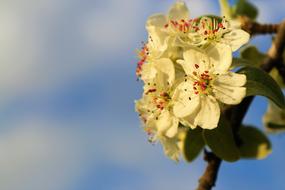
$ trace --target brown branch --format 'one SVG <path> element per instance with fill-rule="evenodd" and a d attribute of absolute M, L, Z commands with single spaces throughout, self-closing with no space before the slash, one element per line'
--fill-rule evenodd
<path fill-rule="evenodd" d="M 256 23 L 252 23 L 248 28 L 251 34 L 260 34 L 265 31 L 273 33 L 277 31 L 276 37 L 271 47 L 268 52 L 268 57 L 260 67 L 266 72 L 270 72 L 274 67 L 278 68 L 278 64 L 280 64 L 280 59 L 282 59 L 282 55 L 284 51 L 285 47 L 285 20 L 280 25 L 276 25 L 276 27 L 272 27 L 272 30 L 265 30 L 261 29 L 266 25 L 260 25 Z M 216 180 L 217 176 L 222 160 L 213 153 L 205 151 L 205 160 L 208 164 L 204 173 L 199 180 L 199 184 L 197 190 L 211 190 L 215 185 Z M 246 97 L 239 105 L 230 107 L 229 109 L 225 110 L 225 115 L 230 119 L 230 123 L 232 127 L 235 138 L 237 141 L 237 145 L 241 144 L 238 137 L 238 131 L 249 107 L 254 98 L 255 97 Z M 278 27 L 278 32 L 277 30 Z"/>
<path fill-rule="evenodd" d="M 241 23 L 241 28 L 246 31 L 251 35 L 255 35 L 260 34 L 264 35 L 265 34 L 272 34 L 277 33 L 279 25 L 280 24 L 261 24 L 257 22 L 253 21 L 249 18 L 245 16 L 240 16 L 239 19 Z"/>
<path fill-rule="evenodd" d="M 204 174 L 199 180 L 199 185 L 197 189 L 195 190 L 201 190 L 210 189 L 215 186 L 215 184 L 220 165 L 221 165 L 221 159 L 219 158 L 214 154 L 205 150 L 204 155 L 204 160 L 207 161 L 208 164 Z"/>

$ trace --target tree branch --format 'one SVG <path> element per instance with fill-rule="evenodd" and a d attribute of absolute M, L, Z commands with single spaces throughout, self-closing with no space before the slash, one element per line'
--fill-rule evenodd
<path fill-rule="evenodd" d="M 217 157 L 214 153 L 208 152 L 205 149 L 204 154 L 204 160 L 207 161 L 208 164 L 204 174 L 199 180 L 199 185 L 197 189 L 195 190 L 206 190 L 210 189 L 215 186 L 215 184 L 220 165 L 221 165 L 221 159 Z"/>
<path fill-rule="evenodd" d="M 279 60 L 282 60 L 282 55 L 284 51 L 285 47 L 285 20 L 279 25 L 262 25 L 255 22 L 248 23 L 248 26 L 242 26 L 251 34 L 258 34 L 273 33 L 277 32 L 276 37 L 271 47 L 268 52 L 268 57 L 261 66 L 261 69 L 268 73 L 275 67 L 278 69 L 280 66 L 280 62 L 284 66 L 284 64 Z M 213 153 L 205 151 L 205 155 L 204 159 L 208 164 L 204 173 L 199 180 L 199 184 L 197 190 L 211 190 L 215 185 L 216 180 L 217 176 L 222 160 Z M 254 97 L 246 97 L 239 105 L 230 107 L 229 109 L 225 110 L 225 115 L 230 119 L 230 123 L 232 127 L 234 135 L 238 146 L 240 142 L 237 134 L 240 127 L 248 109 Z M 282 67 L 282 69 L 277 70 L 280 72 L 285 72 L 285 67 Z M 284 77 L 285 82 L 285 74 Z"/>
<path fill-rule="evenodd" d="M 239 20 L 241 23 L 241 28 L 246 31 L 251 35 L 263 34 L 272 34 L 277 33 L 279 25 L 280 24 L 261 24 L 257 22 L 253 21 L 249 18 L 245 16 L 241 16 L 240 15 Z"/>

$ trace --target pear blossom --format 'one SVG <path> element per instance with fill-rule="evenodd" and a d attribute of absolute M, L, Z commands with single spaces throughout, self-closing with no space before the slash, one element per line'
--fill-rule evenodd
<path fill-rule="evenodd" d="M 152 46 L 160 47 L 156 50 L 165 51 L 167 47 L 174 45 L 179 46 L 187 46 L 191 44 L 193 39 L 189 38 L 189 33 L 194 32 L 198 29 L 196 25 L 197 25 L 197 19 L 189 19 L 189 11 L 185 3 L 181 1 L 178 1 L 171 7 L 167 15 L 159 14 L 154 15 L 148 18 L 146 28 L 152 41 L 154 45 Z"/>
<path fill-rule="evenodd" d="M 181 151 L 181 143 L 185 134 L 186 127 L 195 128 L 198 126 L 205 129 L 213 129 L 217 127 L 221 112 L 220 106 L 224 104 L 234 105 L 240 103 L 246 94 L 246 89 L 244 86 L 246 82 L 246 76 L 242 74 L 238 74 L 230 71 L 232 60 L 232 52 L 237 50 L 249 40 L 249 34 L 235 26 L 224 18 L 212 16 L 205 16 L 194 19 L 189 19 L 189 11 L 184 2 L 178 1 L 172 6 L 167 14 L 157 14 L 149 17 L 146 24 L 146 28 L 148 32 L 148 38 L 146 42 L 142 43 L 142 47 L 138 52 L 139 61 L 137 65 L 136 73 L 143 83 L 143 94 L 141 98 L 135 102 L 136 109 L 143 123 L 144 129 L 149 137 L 149 141 L 153 143 L 158 141 L 162 144 L 165 154 L 172 159 L 178 161 Z"/>
<path fill-rule="evenodd" d="M 206 45 L 210 43 L 216 44 L 217 43 L 221 43 L 230 46 L 233 52 L 239 49 L 242 45 L 246 44 L 249 40 L 250 36 L 248 33 L 241 29 L 236 27 L 237 26 L 232 26 L 234 22 L 231 22 L 227 21 L 225 17 L 221 18 L 217 17 L 202 17 L 199 22 L 198 27 L 197 34 L 198 32 L 199 36 L 196 35 L 196 38 L 201 40 L 197 40 L 197 45 L 201 46 Z"/>
<path fill-rule="evenodd" d="M 184 52 L 184 60 L 178 60 L 178 63 L 181 64 L 185 72 L 184 82 L 178 85 L 175 91 L 173 100 L 175 103 L 173 107 L 173 113 L 179 118 L 181 118 L 181 122 L 193 128 L 197 126 L 206 129 L 213 129 L 217 127 L 220 116 L 220 107 L 219 103 L 230 104 L 232 105 L 240 103 L 246 94 L 246 88 L 242 86 L 246 84 L 246 76 L 242 74 L 237 74 L 228 70 L 231 64 L 232 57 L 230 51 L 222 51 L 225 53 L 217 59 L 216 55 L 217 55 L 215 48 L 210 48 L 205 52 L 194 49 L 190 49 Z"/>
<path fill-rule="evenodd" d="M 153 130 L 158 133 L 162 133 L 169 137 L 173 137 L 176 134 L 179 122 L 177 118 L 173 115 L 172 110 L 172 98 L 171 100 L 172 92 L 172 86 L 174 82 L 174 66 L 172 62 L 161 62 L 157 65 L 160 65 L 162 70 L 155 70 L 155 78 L 149 78 L 145 80 L 146 83 L 144 89 L 144 93 L 142 98 L 136 102 L 136 109 L 139 113 L 147 128 L 152 131 Z"/>

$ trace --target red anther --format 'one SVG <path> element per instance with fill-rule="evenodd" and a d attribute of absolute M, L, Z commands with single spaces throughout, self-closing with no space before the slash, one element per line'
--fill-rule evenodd
<path fill-rule="evenodd" d="M 195 90 L 195 94 L 198 94 L 200 92 L 196 91 Z"/>
<path fill-rule="evenodd" d="M 156 89 L 149 89 L 146 93 L 146 95 L 150 93 L 156 92 Z"/>
<path fill-rule="evenodd" d="M 181 22 L 185 22 L 185 20 L 183 19 L 181 19 Z"/>
<path fill-rule="evenodd" d="M 170 24 L 165 24 L 164 26 L 166 29 L 169 25 Z"/>
<path fill-rule="evenodd" d="M 206 70 L 205 73 L 209 73 L 210 72 Z"/>
<path fill-rule="evenodd" d="M 207 35 L 209 33 L 206 31 L 205 30 L 204 35 Z"/>
<path fill-rule="evenodd" d="M 195 68 L 198 69 L 199 67 L 199 65 L 197 64 L 195 64 Z"/>

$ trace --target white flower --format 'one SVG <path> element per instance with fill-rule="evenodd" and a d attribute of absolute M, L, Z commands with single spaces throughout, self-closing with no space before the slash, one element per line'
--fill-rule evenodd
<path fill-rule="evenodd" d="M 166 48 L 172 45 L 181 46 L 190 45 L 191 41 L 188 34 L 194 31 L 193 27 L 193 23 L 195 23 L 195 20 L 189 20 L 189 10 L 184 2 L 179 1 L 174 4 L 169 11 L 167 15 L 159 14 L 149 17 L 147 21 L 146 28 L 149 34 L 149 38 L 150 46 L 155 47 L 158 51 L 162 52 L 166 50 Z"/>
<path fill-rule="evenodd" d="M 182 119 L 182 123 L 189 125 L 192 128 L 199 126 L 205 129 L 212 129 L 217 127 L 220 115 L 220 111 L 219 102 L 227 104 L 238 104 L 245 96 L 246 92 L 246 88 L 242 87 L 246 82 L 246 76 L 241 74 L 237 74 L 229 71 L 232 59 L 231 51 L 224 50 L 222 55 L 217 54 L 216 48 L 209 48 L 205 53 L 195 49 L 191 49 L 185 52 L 184 53 L 184 60 L 178 60 L 178 63 L 181 64 L 186 74 L 183 82 L 177 86 L 173 98 L 174 104 L 173 111 L 176 116 Z M 224 48 L 230 47 L 221 45 Z"/>
<path fill-rule="evenodd" d="M 213 17 L 202 17 L 199 23 L 197 32 L 199 33 L 200 41 L 199 39 L 197 45 L 203 45 L 211 43 L 220 43 L 225 44 L 230 46 L 233 52 L 237 50 L 243 45 L 247 43 L 250 37 L 248 33 L 243 30 L 236 27 L 231 26 L 232 22 L 228 22 L 225 18 Z M 197 35 L 196 36 L 198 39 Z"/>
<path fill-rule="evenodd" d="M 177 131 L 179 120 L 172 114 L 172 86 L 174 82 L 174 65 L 170 60 L 165 58 L 158 62 L 148 64 L 151 66 L 147 67 L 147 71 L 142 72 L 147 74 L 141 76 L 146 79 L 145 80 L 144 92 L 143 96 L 140 100 L 136 102 L 136 108 L 148 129 L 154 131 L 158 133 L 164 134 L 169 137 L 173 137 Z M 154 69 L 154 71 L 151 70 Z"/>

